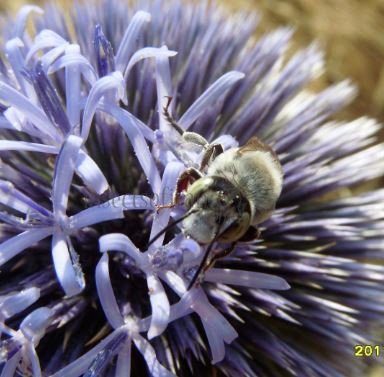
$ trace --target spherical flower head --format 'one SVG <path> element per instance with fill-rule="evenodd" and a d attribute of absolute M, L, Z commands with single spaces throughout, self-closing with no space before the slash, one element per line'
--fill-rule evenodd
<path fill-rule="evenodd" d="M 383 282 L 384 189 L 356 194 L 355 187 L 384 174 L 384 146 L 375 142 L 379 124 L 365 116 L 352 122 L 332 121 L 332 115 L 352 100 L 356 90 L 348 80 L 312 94 L 306 86 L 322 72 L 322 53 L 315 44 L 288 58 L 286 53 L 293 30 L 282 28 L 255 40 L 256 16 L 243 14 L 229 15 L 206 3 L 190 4 L 174 0 L 125 3 L 115 0 L 73 5 L 70 18 L 55 6 L 22 8 L 14 21 L 4 27 L 0 71 L 0 314 L 2 375 L 65 376 L 178 376 L 222 374 L 230 376 L 361 376 L 372 358 L 355 358 L 355 346 L 381 344 L 378 331 L 384 312 Z M 282 191 L 274 211 L 263 217 L 254 232 L 236 242 L 225 242 L 216 229 L 208 242 L 188 231 L 188 189 L 192 179 L 209 176 L 209 167 L 218 154 L 233 151 L 255 136 L 269 147 L 283 170 Z M 241 211 L 256 212 L 253 203 Z"/>

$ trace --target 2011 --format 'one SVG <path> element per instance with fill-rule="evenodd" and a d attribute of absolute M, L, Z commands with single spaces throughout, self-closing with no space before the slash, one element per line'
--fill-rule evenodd
<path fill-rule="evenodd" d="M 357 357 L 365 357 L 380 356 L 380 351 L 382 346 L 383 348 L 384 346 L 378 345 L 356 345 L 354 346 L 355 350 L 355 354 L 353 354 Z"/>

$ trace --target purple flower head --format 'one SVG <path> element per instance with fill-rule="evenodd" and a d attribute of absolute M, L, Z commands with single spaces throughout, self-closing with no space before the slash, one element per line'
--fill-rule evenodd
<path fill-rule="evenodd" d="M 115 0 L 74 6 L 68 19 L 61 9 L 49 4 L 44 11 L 36 6 L 23 7 L 13 23 L 4 27 L 0 71 L 0 357 L 2 376 L 180 376 L 221 374 L 229 376 L 361 376 L 372 358 L 354 358 L 355 344 L 380 345 L 377 331 L 384 315 L 384 274 L 382 247 L 384 243 L 384 189 L 356 194 L 355 187 L 384 174 L 384 145 L 376 143 L 377 122 L 365 117 L 350 122 L 332 121 L 332 115 L 354 99 L 355 89 L 347 80 L 316 94 L 306 88 L 322 71 L 322 53 L 315 44 L 289 58 L 285 55 L 293 31 L 283 28 L 254 41 L 252 37 L 258 21 L 253 15 L 240 14 L 229 16 L 204 2 L 194 5 L 173 0 L 125 3 Z M 254 135 L 271 146 L 278 156 L 284 172 L 283 189 L 272 216 L 259 225 L 259 235 L 231 246 L 225 242 L 200 243 L 185 232 L 186 192 L 180 189 L 180 177 L 189 169 L 199 169 L 213 144 L 225 151 L 242 146 Z M 225 250 L 229 252 L 199 274 L 195 284 L 190 285 L 206 252 L 215 253 Z M 175 192 L 179 192 L 181 200 L 174 204 Z M 25 27 L 29 19 L 34 28 Z"/>

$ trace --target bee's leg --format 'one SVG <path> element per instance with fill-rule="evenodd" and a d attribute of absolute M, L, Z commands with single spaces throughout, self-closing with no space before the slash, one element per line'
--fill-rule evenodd
<path fill-rule="evenodd" d="M 200 170 L 203 171 L 209 164 L 212 161 L 220 154 L 224 152 L 223 148 L 221 144 L 208 144 L 208 146 L 206 146 L 206 150 L 203 156 L 200 166 Z"/>
<path fill-rule="evenodd" d="M 173 194 L 172 203 L 156 205 L 156 209 L 157 211 L 164 208 L 173 208 L 179 203 L 180 199 L 180 194 L 187 189 L 190 184 L 202 177 L 202 175 L 199 170 L 191 167 L 185 170 L 179 177 L 176 184 L 176 188 Z"/>
<path fill-rule="evenodd" d="M 172 100 L 172 96 L 167 96 L 167 102 L 163 109 L 163 114 L 167 121 L 182 137 L 185 141 L 191 143 L 202 146 L 205 150 L 204 156 L 200 165 L 200 170 L 202 170 L 209 165 L 209 162 L 214 160 L 219 154 L 223 153 L 223 148 L 221 144 L 210 144 L 204 137 L 197 133 L 193 132 L 186 131 L 177 123 L 169 112 L 169 107 Z"/>
<path fill-rule="evenodd" d="M 213 253 L 212 257 L 208 260 L 204 268 L 204 271 L 206 271 L 214 265 L 217 260 L 223 258 L 228 255 L 232 253 L 236 246 L 237 242 L 236 240 L 235 242 L 231 243 L 229 247 L 218 252 Z"/>
<path fill-rule="evenodd" d="M 260 238 L 261 232 L 259 228 L 252 226 L 250 226 L 247 231 L 238 241 L 241 242 L 249 242 L 254 240 Z"/>
<path fill-rule="evenodd" d="M 167 102 L 163 109 L 163 114 L 168 123 L 181 135 L 182 135 L 185 133 L 184 129 L 181 128 L 169 112 L 169 107 L 173 97 L 169 96 L 167 96 Z"/>
<path fill-rule="evenodd" d="M 203 171 L 205 167 L 209 165 L 209 163 L 215 159 L 219 154 L 223 153 L 223 148 L 221 144 L 211 144 L 202 136 L 196 133 L 192 132 L 186 132 L 182 136 L 185 141 L 198 145 L 202 146 L 205 150 L 200 166 L 200 170 Z"/>

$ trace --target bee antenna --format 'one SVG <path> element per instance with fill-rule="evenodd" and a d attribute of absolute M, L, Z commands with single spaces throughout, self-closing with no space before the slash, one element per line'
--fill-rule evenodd
<path fill-rule="evenodd" d="M 189 211 L 185 214 L 179 218 L 170 223 L 165 227 L 150 240 L 147 246 L 148 247 L 152 244 L 165 233 L 179 223 L 192 214 L 196 212 L 196 210 L 192 210 L 194 211 Z"/>

